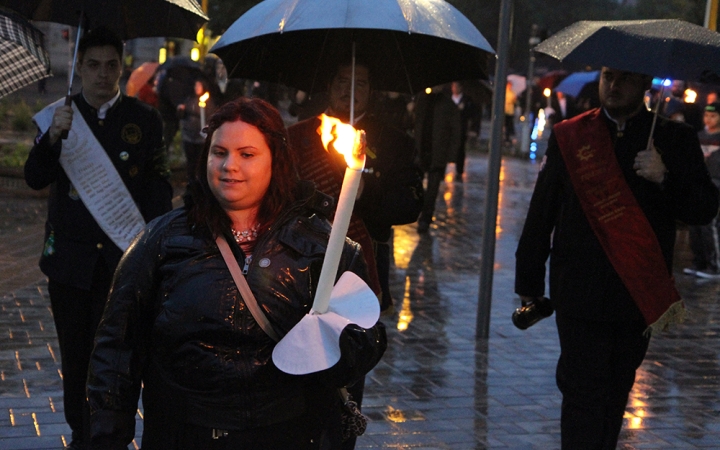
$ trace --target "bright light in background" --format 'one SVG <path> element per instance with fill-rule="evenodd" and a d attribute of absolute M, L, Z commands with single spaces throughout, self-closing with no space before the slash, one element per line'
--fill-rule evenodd
<path fill-rule="evenodd" d="M 398 269 L 404 270 L 408 268 L 411 257 L 417 246 L 419 241 L 419 236 L 414 231 L 409 233 L 410 229 L 403 227 L 395 227 L 393 230 L 393 254 L 395 265 Z"/>
<path fill-rule="evenodd" d="M 192 48 L 190 54 L 190 58 L 194 61 L 199 61 L 200 57 L 200 50 L 197 48 Z"/>
<path fill-rule="evenodd" d="M 684 99 L 685 103 L 695 103 L 697 99 L 698 93 L 691 89 L 686 89 L 684 93 Z"/>
<path fill-rule="evenodd" d="M 431 94 L 432 93 L 432 89 L 433 88 L 429 87 L 425 89 L 425 93 L 427 94 Z"/>
<path fill-rule="evenodd" d="M 503 162 L 500 169 L 499 178 L 498 205 L 496 223 L 496 227 L 495 231 L 496 235 L 496 240 L 499 239 L 503 231 L 502 225 L 503 221 L 504 213 L 503 215 L 504 209 L 502 206 L 503 200 L 504 186 L 503 182 L 505 178 L 505 165 Z"/>
<path fill-rule="evenodd" d="M 410 294 L 411 290 L 411 284 L 410 277 L 406 275 L 405 284 L 405 288 L 402 305 L 401 309 L 398 315 L 397 329 L 402 332 L 407 330 L 414 317 L 411 308 L 411 298 Z"/>
<path fill-rule="evenodd" d="M 547 88 L 545 88 L 543 92 L 543 95 L 546 97 L 550 97 L 552 92 L 551 89 Z"/>
<path fill-rule="evenodd" d="M 161 64 L 163 64 L 167 59 L 167 49 L 164 47 L 159 49 L 158 59 L 158 63 Z"/>

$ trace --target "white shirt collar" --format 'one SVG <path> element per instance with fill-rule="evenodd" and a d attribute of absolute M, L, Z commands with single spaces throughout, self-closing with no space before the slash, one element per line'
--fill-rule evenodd
<path fill-rule="evenodd" d="M 98 119 L 104 120 L 107 114 L 107 111 L 116 103 L 119 98 L 121 94 L 119 88 L 117 94 L 110 100 L 102 105 L 98 108 L 97 113 Z M 84 100 L 89 103 L 83 93 Z"/>
<path fill-rule="evenodd" d="M 616 124 L 617 127 L 617 131 L 624 131 L 625 127 L 626 121 L 621 126 L 619 122 L 610 116 L 606 109 L 603 107 L 602 109 L 608 119 L 609 119 Z"/>
<path fill-rule="evenodd" d="M 457 106 L 461 101 L 463 97 L 463 93 L 461 93 L 456 95 L 454 94 L 452 95 L 452 99 Z"/>

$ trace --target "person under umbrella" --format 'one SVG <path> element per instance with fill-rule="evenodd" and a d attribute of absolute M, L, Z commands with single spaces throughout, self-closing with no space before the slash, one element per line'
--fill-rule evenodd
<path fill-rule="evenodd" d="M 163 216 L 143 229 L 119 265 L 96 341 L 88 377 L 88 397 L 93 409 L 92 450 L 125 449 L 135 434 L 135 418 L 141 387 L 145 417 L 142 444 L 144 450 L 216 449 L 339 449 L 341 404 L 336 389 L 364 376 L 379 360 L 387 346 L 384 326 L 379 322 L 367 330 L 351 324 L 342 331 L 340 361 L 330 369 L 307 375 L 290 375 L 280 371 L 271 359 L 277 341 L 269 333 L 285 335 L 310 311 L 329 239 L 332 201 L 308 183 L 299 181 L 283 120 L 278 111 L 264 100 L 241 98 L 222 105 L 208 121 L 206 143 L 183 206 Z M 359 245 L 345 239 L 339 267 L 367 280 L 367 270 Z M 246 282 L 262 315 L 252 312 L 251 300 L 235 285 L 231 265 Z"/>
<path fill-rule="evenodd" d="M 380 298 L 381 308 L 386 314 L 393 312 L 393 302 L 389 287 L 389 275 L 391 259 L 390 244 L 393 225 L 411 223 L 418 219 L 423 199 L 422 179 L 418 167 L 414 164 L 415 154 L 414 142 L 407 134 L 392 127 L 367 110 L 372 91 L 373 76 L 361 57 L 355 64 L 355 90 L 351 89 L 352 65 L 350 58 L 339 58 L 336 70 L 328 76 L 328 108 L 325 113 L 346 122 L 351 120 L 351 97 L 354 97 L 354 128 L 365 130 L 368 142 L 367 147 L 366 171 L 362 176 L 360 193 L 355 203 L 348 233 L 348 237 L 360 243 L 366 258 L 370 274 L 374 275 L 368 284 Z M 298 168 L 301 179 L 313 180 L 319 190 L 335 198 L 340 194 L 346 164 L 342 155 L 329 153 L 324 148 L 317 130 L 321 119 L 313 116 L 288 128 L 291 143 L 299 164 Z M 364 383 L 363 378 L 348 389 L 356 402 L 361 406 Z M 353 438 L 343 444 L 344 449 L 354 449 L 355 439 Z"/>
<path fill-rule="evenodd" d="M 123 42 L 107 29 L 97 28 L 85 34 L 79 44 L 77 67 L 83 90 L 72 97 L 72 106 L 63 106 L 63 99 L 45 108 L 34 118 L 40 132 L 24 166 L 25 180 L 31 188 L 38 190 L 51 186 L 44 244 L 39 267 L 48 277 L 48 290 L 61 353 L 65 418 L 73 432 L 67 449 L 87 449 L 89 434 L 85 382 L 96 329 L 103 311 L 114 271 L 135 230 L 154 218 L 171 209 L 172 188 L 168 181 L 169 170 L 162 135 L 162 120 L 156 110 L 134 98 L 123 95 L 119 88 Z M 59 139 L 63 131 L 69 131 L 69 140 Z"/>
<path fill-rule="evenodd" d="M 651 332 L 659 331 L 683 318 L 684 308 L 671 276 L 677 220 L 697 225 L 710 222 L 718 211 L 718 191 L 709 176 L 696 133 L 688 125 L 659 118 L 649 148 L 647 142 L 655 117 L 644 105 L 644 94 L 651 86 L 652 76 L 603 67 L 599 84 L 600 107 L 555 125 L 531 201 L 516 253 L 515 291 L 527 306 L 545 294 L 545 261 L 550 257 L 550 296 L 555 312 L 560 344 L 560 354 L 556 374 L 557 384 L 563 396 L 561 419 L 562 449 L 615 449 L 629 393 L 633 387 L 636 371 L 645 357 Z"/>

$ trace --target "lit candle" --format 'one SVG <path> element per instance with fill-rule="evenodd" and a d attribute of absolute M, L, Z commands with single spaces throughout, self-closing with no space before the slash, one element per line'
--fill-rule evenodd
<path fill-rule="evenodd" d="M 337 119 L 329 117 L 323 114 L 321 118 L 322 122 L 319 131 L 325 148 L 334 147 L 336 151 L 344 155 L 347 166 L 343 182 L 323 264 L 312 308 L 312 314 L 322 314 L 327 312 L 331 293 L 337 274 L 339 262 L 360 182 L 365 162 L 364 145 L 364 132 L 355 130 L 351 125 L 345 124 Z"/>
<path fill-rule="evenodd" d="M 209 92 L 205 92 L 199 99 L 198 104 L 200 108 L 200 123 L 201 133 L 205 126 L 205 111 L 206 103 L 210 96 Z"/>

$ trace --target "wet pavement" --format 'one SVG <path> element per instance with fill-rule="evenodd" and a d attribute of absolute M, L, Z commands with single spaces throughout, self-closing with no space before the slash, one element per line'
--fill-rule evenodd
<path fill-rule="evenodd" d="M 394 239 L 394 264 L 391 276 L 396 311 L 392 317 L 382 318 L 389 330 L 390 345 L 381 362 L 368 376 L 363 410 L 371 418 L 366 434 L 358 440 L 357 448 L 469 449 L 559 449 L 560 397 L 553 378 L 558 349 L 554 320 L 544 320 L 525 332 L 513 328 L 510 315 L 519 302 L 512 293 L 514 252 L 539 164 L 507 157 L 502 165 L 496 252 L 489 339 L 475 340 L 481 242 L 487 163 L 485 155 L 471 154 L 464 182 L 456 182 L 449 174 L 438 198 L 437 218 L 428 234 L 418 235 L 414 224 L 396 227 Z M 36 266 L 41 244 L 44 199 L 22 188 L 0 188 L 0 422 L 0 449 L 60 449 L 70 434 L 63 415 L 59 352 L 49 305 L 46 281 Z M 652 339 L 647 358 L 638 373 L 637 382 L 628 404 L 619 449 L 720 449 L 720 282 L 703 282 L 681 274 L 682 263 L 688 261 L 686 232 L 679 232 L 677 278 L 690 315 L 686 323 Z M 138 439 L 142 431 L 142 418 L 138 415 Z"/>

